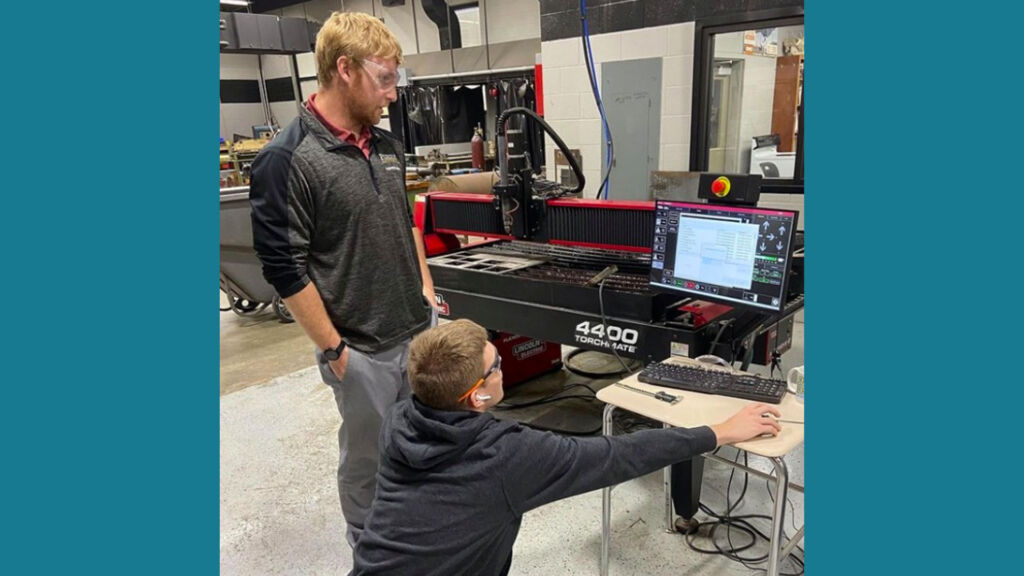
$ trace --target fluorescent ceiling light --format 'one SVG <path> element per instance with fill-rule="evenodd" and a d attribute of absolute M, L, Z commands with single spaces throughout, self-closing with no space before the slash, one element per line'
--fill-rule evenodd
<path fill-rule="evenodd" d="M 249 2 L 246 0 L 220 0 L 220 4 L 238 6 L 248 6 Z"/>

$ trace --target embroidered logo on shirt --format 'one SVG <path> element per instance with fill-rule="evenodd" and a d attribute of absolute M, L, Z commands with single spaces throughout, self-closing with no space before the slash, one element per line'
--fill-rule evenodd
<path fill-rule="evenodd" d="M 380 158 L 383 165 L 386 170 L 393 171 L 401 171 L 401 165 L 396 155 L 392 154 L 380 154 Z"/>

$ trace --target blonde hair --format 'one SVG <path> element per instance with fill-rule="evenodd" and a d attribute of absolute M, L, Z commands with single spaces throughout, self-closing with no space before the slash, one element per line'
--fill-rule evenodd
<path fill-rule="evenodd" d="M 402 61 L 402 49 L 396 37 L 380 20 L 368 14 L 356 12 L 333 12 L 317 34 L 315 52 L 318 80 L 321 86 L 329 86 L 335 76 L 337 59 L 344 56 L 357 61 L 370 57 L 394 58 L 400 65 Z"/>
<path fill-rule="evenodd" d="M 420 402 L 434 409 L 449 410 L 457 408 L 459 404 L 458 398 L 468 390 L 482 375 L 483 352 L 487 342 L 487 331 L 481 326 L 469 320 L 460 319 L 422 332 L 412 341 L 408 365 L 409 378 L 412 391 Z"/>

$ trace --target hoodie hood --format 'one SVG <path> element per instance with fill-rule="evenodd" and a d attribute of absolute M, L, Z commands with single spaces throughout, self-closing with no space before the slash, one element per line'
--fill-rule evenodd
<path fill-rule="evenodd" d="M 435 410 L 420 403 L 414 396 L 398 403 L 391 409 L 382 425 L 382 451 L 389 457 L 413 469 L 427 470 L 443 464 L 453 459 L 460 459 L 485 428 L 495 420 L 490 414 L 466 411 L 445 411 Z"/>

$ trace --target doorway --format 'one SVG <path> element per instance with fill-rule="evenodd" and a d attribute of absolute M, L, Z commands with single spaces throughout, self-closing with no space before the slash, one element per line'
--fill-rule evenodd
<path fill-rule="evenodd" d="M 709 110 L 709 126 L 708 131 L 709 145 L 708 170 L 713 172 L 728 173 L 740 173 L 740 133 L 744 61 L 737 59 L 714 59 Z"/>

